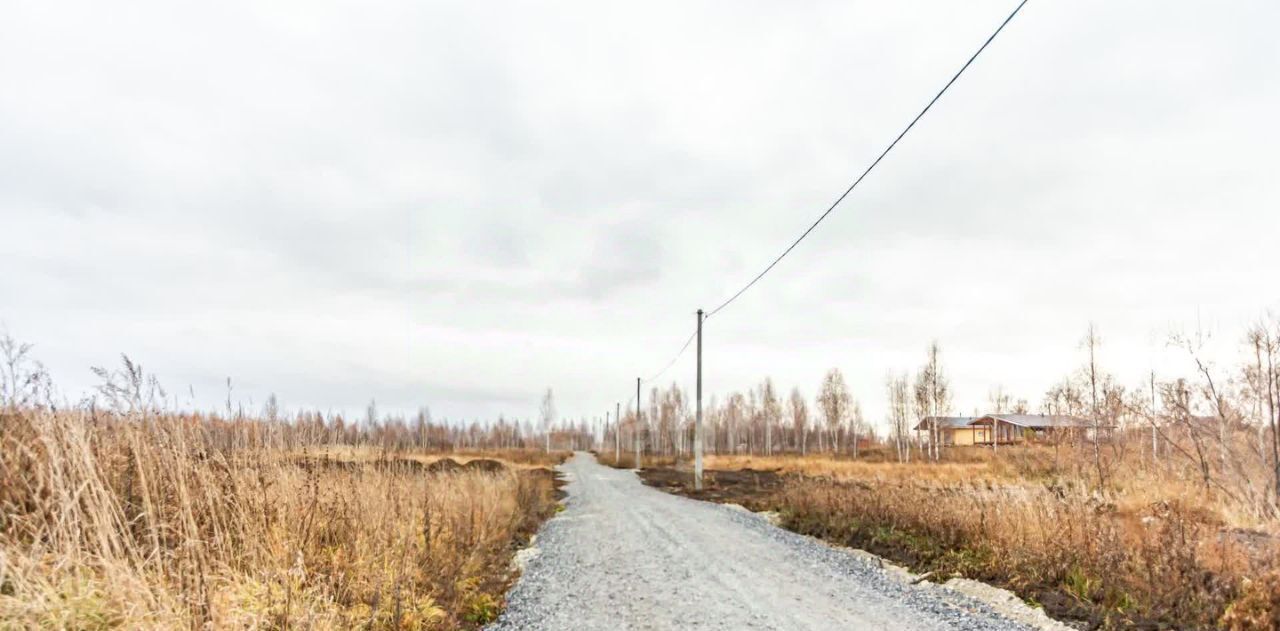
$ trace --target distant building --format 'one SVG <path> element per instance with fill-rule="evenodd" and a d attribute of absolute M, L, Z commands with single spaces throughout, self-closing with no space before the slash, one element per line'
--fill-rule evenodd
<path fill-rule="evenodd" d="M 978 417 L 925 417 L 913 428 L 927 437 L 931 435 L 935 423 L 938 431 L 940 444 L 949 446 L 980 445 L 991 445 L 994 439 L 1000 444 L 1010 444 L 1033 440 L 1043 440 L 1065 435 L 1077 435 L 1093 439 L 1093 426 L 1092 421 L 1078 417 L 1061 415 L 1005 414 L 990 414 Z M 1104 432 L 1104 439 L 1110 432 L 1110 426 L 1099 427 Z"/>
<path fill-rule="evenodd" d="M 938 432 L 940 445 L 972 445 L 990 441 L 989 428 L 972 426 L 972 422 L 979 417 L 950 417 L 930 416 L 921 419 L 914 429 L 918 432 L 923 432 L 927 440 L 931 440 L 935 424 Z"/>
<path fill-rule="evenodd" d="M 973 420 L 973 424 L 990 428 L 994 427 L 994 434 L 1000 444 L 1021 442 L 1027 440 L 1044 440 L 1066 435 L 1081 436 L 1092 440 L 1093 424 L 1091 420 L 1073 416 L 1062 415 L 1014 414 L 989 414 Z M 1105 434 L 1109 434 L 1109 427 L 1101 427 Z"/>

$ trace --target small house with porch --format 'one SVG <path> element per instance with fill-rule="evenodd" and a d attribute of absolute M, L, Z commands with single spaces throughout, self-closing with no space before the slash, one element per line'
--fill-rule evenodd
<path fill-rule="evenodd" d="M 928 441 L 936 427 L 941 445 L 952 446 L 1007 444 L 1012 444 L 1032 440 L 1043 440 L 1069 434 L 1080 434 L 1093 439 L 1093 426 L 1091 421 L 1077 417 L 1062 415 L 1008 414 L 1000 413 L 973 417 L 950 417 L 932 416 L 921 419 L 914 429 Z M 1110 428 L 1099 428 L 1104 431 Z"/>
<path fill-rule="evenodd" d="M 940 444 L 947 446 L 957 445 L 961 446 L 979 444 L 983 442 L 989 442 L 989 427 L 976 427 L 971 424 L 977 417 L 928 416 L 921 419 L 914 429 L 918 434 L 922 431 L 926 442 L 932 440 L 933 432 L 936 426 Z"/>

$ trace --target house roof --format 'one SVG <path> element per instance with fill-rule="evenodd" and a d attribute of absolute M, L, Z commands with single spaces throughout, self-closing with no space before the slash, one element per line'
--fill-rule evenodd
<path fill-rule="evenodd" d="M 939 429 L 960 428 L 969 426 L 978 417 L 957 417 L 929 416 L 921 419 L 914 429 L 919 430 L 931 429 L 935 420 Z"/>
<path fill-rule="evenodd" d="M 1004 414 L 989 414 L 975 419 L 970 424 L 990 424 L 990 419 L 996 419 L 1003 423 L 1031 428 L 1079 428 L 1092 427 L 1092 421 L 1078 417 L 1063 415 Z"/>

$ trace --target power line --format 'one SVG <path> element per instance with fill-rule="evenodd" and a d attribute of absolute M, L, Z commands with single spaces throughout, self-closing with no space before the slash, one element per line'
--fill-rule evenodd
<path fill-rule="evenodd" d="M 672 367 L 688 348 L 696 336 L 697 331 L 695 329 L 679 350 L 663 368 L 651 377 L 643 381 L 652 382 L 659 378 L 664 373 Z"/>
<path fill-rule="evenodd" d="M 696 337 L 697 332 L 696 327 L 681 347 L 662 369 L 649 378 L 642 381 L 644 383 L 654 382 L 673 366 L 689 347 Z M 633 393 L 628 399 L 626 404 L 622 407 L 629 407 L 636 397 Z"/>
<path fill-rule="evenodd" d="M 968 68 L 1024 6 L 1028 0 L 1022 0 L 991 35 L 917 115 L 911 121 L 903 130 L 841 195 L 793 242 L 761 272 L 729 298 L 707 314 L 707 317 L 713 316 L 733 302 L 768 273 L 822 222 L 884 158 Z"/>
<path fill-rule="evenodd" d="M 973 63 L 1021 10 L 1029 0 L 1022 0 L 941 89 L 878 156 L 818 218 L 776 258 L 749 282 L 718 306 L 703 316 L 703 323 L 728 306 L 765 276 L 821 223 L 875 168 Z M 646 381 L 653 382 L 672 367 L 689 347 L 698 334 L 696 328 L 669 362 L 659 371 Z M 628 400 L 627 407 L 635 400 L 636 395 L 631 395 Z"/>

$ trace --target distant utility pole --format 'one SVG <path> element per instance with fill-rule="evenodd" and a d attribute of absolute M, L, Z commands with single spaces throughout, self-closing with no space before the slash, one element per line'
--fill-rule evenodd
<path fill-rule="evenodd" d="M 620 460 L 620 402 L 616 402 L 615 405 L 614 429 L 615 437 L 615 466 Z"/>
<path fill-rule="evenodd" d="M 695 490 L 701 490 L 703 486 L 703 438 L 702 415 L 702 335 L 703 309 L 697 309 L 697 322 L 696 375 L 696 414 L 694 444 L 694 452 Z"/>
<path fill-rule="evenodd" d="M 641 383 L 641 378 L 637 377 L 636 382 L 636 400 L 635 433 L 635 467 L 638 471 L 641 467 L 641 449 L 642 441 L 640 430 Z"/>

